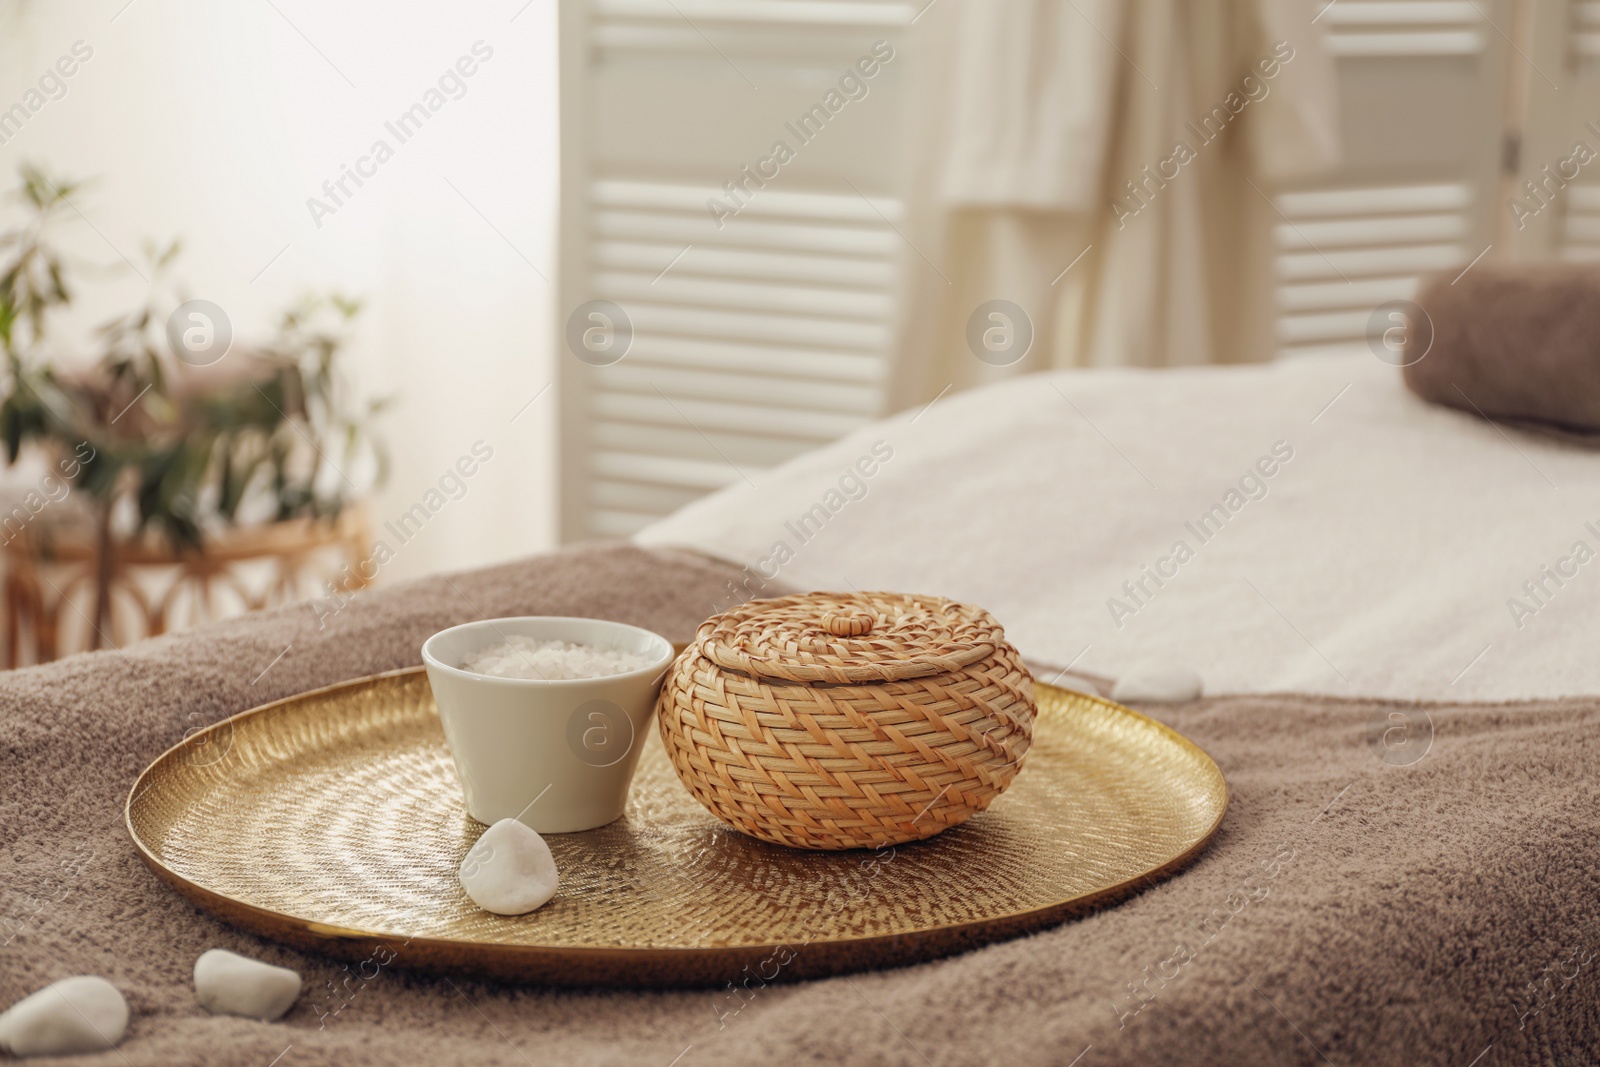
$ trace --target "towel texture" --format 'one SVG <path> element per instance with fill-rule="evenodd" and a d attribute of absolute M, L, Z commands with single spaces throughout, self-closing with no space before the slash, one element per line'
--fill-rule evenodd
<path fill-rule="evenodd" d="M 1070 664 L 1110 679 L 1184 666 L 1200 671 L 1208 693 L 1303 692 L 1450 701 L 1549 698 L 1600 693 L 1600 612 L 1593 609 L 1599 566 L 1572 566 L 1600 550 L 1600 466 L 1593 452 L 1546 435 L 1519 434 L 1415 397 L 1395 369 L 1364 352 L 1356 356 L 1303 357 L 1257 367 L 1041 373 L 965 393 L 886 419 L 686 506 L 635 535 L 640 544 L 684 546 L 759 569 L 780 562 L 782 580 L 807 588 L 914 590 L 981 605 L 1003 622 L 1008 638 L 1046 678 Z M 879 459 L 865 494 L 842 477 L 863 457 Z"/>
<path fill-rule="evenodd" d="M 190 729 L 254 704 L 349 677 L 418 662 L 419 643 L 433 630 L 485 614 L 583 613 L 645 625 L 681 641 L 725 596 L 732 569 L 683 554 L 604 546 L 362 594 L 321 631 L 305 607 L 241 619 L 203 631 L 0 676 L 0 1004 L 73 973 L 103 974 L 126 994 L 134 1017 L 118 1051 L 50 1062 L 111 1065 L 620 1064 L 1006 1064 L 1424 1064 L 1507 1064 L 1588 1062 L 1600 1036 L 1600 844 L 1592 830 L 1600 799 L 1600 700 L 1456 707 L 1265 695 L 1212 699 L 1159 713 L 1216 756 L 1232 784 L 1233 804 L 1218 838 L 1190 869 L 1107 911 L 1016 941 L 904 970 L 745 990 L 551 992 L 379 968 L 355 977 L 342 965 L 237 933 L 163 888 L 133 854 L 120 815 L 129 782 L 148 761 Z M 219 946 L 302 971 L 307 993 L 279 1024 L 207 1015 L 196 1002 L 190 975 L 197 955 Z M 321 1016 L 331 982 L 346 988 L 339 1011 Z"/>
<path fill-rule="evenodd" d="M 1407 385 L 1421 398 L 1490 418 L 1549 424 L 1563 429 L 1600 433 L 1600 266 L 1572 264 L 1515 267 L 1478 265 L 1459 277 L 1439 276 L 1423 286 L 1417 301 L 1426 317 L 1410 325 L 1405 352 Z"/>

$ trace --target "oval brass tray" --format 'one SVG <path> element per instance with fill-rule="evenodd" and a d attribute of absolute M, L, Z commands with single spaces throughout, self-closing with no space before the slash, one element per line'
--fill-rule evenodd
<path fill-rule="evenodd" d="M 888 849 L 829 853 L 790 850 L 737 835 L 705 812 L 676 779 L 652 728 L 624 818 L 599 830 L 548 837 L 562 876 L 552 903 L 525 917 L 502 917 L 477 910 L 461 891 L 455 871 L 482 828 L 466 815 L 426 677 L 417 667 L 349 682 L 255 708 L 200 731 L 158 758 L 136 781 L 125 809 L 130 834 L 146 864 L 177 891 L 231 923 L 284 942 L 378 967 L 391 964 L 550 984 L 662 986 L 810 977 L 932 958 L 1042 927 L 1128 894 L 1197 855 L 1220 824 L 1229 798 L 1223 775 L 1207 754 L 1176 732 L 1115 703 L 1041 684 L 1035 740 L 1022 774 L 988 811 L 928 841 Z"/>

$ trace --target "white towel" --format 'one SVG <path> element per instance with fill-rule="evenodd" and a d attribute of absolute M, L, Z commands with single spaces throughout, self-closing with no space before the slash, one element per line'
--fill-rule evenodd
<path fill-rule="evenodd" d="M 1425 699 L 1523 699 L 1600 691 L 1600 464 L 1592 451 L 1486 424 L 1476 417 L 1422 402 L 1404 388 L 1396 370 L 1364 354 L 1355 357 L 1305 358 L 1256 367 L 1042 373 L 944 399 L 874 426 L 690 506 L 637 535 L 648 545 L 684 545 L 772 572 L 780 541 L 793 550 L 776 577 L 799 589 L 889 589 L 946 595 L 988 607 L 1032 664 L 1057 670 L 1070 664 L 1111 678 L 1182 664 L 1200 671 L 1208 692 L 1294 691 Z"/>

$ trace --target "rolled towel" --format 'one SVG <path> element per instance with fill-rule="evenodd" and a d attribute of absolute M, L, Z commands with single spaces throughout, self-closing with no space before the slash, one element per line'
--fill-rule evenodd
<path fill-rule="evenodd" d="M 1498 266 L 1479 264 L 1458 277 L 1444 274 L 1425 283 L 1416 300 L 1425 317 L 1415 316 L 1406 332 L 1403 373 L 1407 386 L 1420 398 L 1491 418 L 1544 424 L 1582 433 L 1600 433 L 1600 265 Z"/>

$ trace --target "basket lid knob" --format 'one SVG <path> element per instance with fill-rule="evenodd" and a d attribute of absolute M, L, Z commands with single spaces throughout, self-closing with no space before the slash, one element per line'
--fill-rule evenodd
<path fill-rule="evenodd" d="M 833 635 L 841 637 L 859 637 L 868 634 L 873 626 L 873 615 L 864 611 L 845 611 L 843 612 L 826 612 L 822 619 L 823 626 Z"/>

